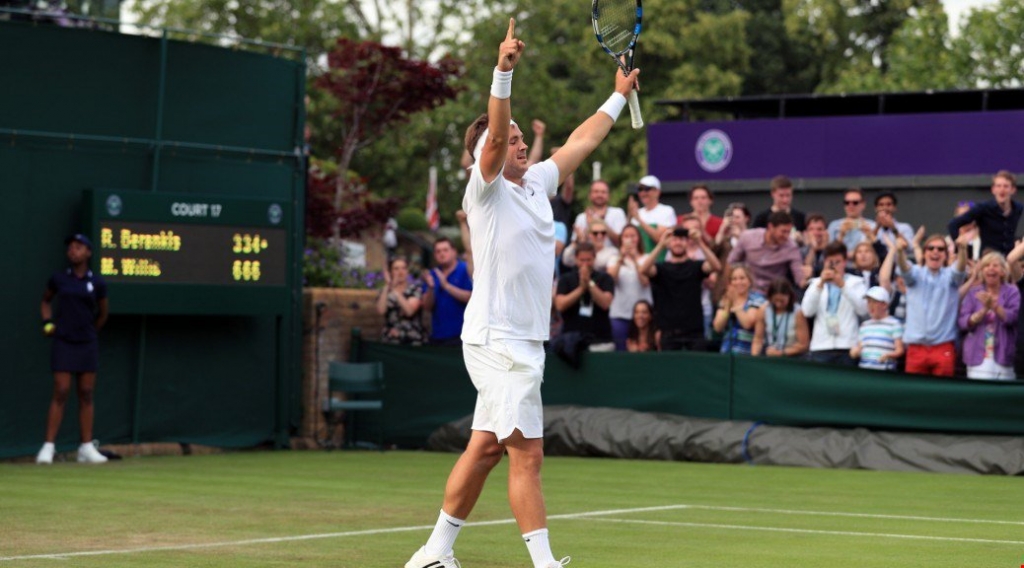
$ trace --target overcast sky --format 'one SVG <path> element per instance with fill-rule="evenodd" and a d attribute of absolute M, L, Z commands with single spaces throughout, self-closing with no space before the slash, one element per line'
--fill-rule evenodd
<path fill-rule="evenodd" d="M 957 30 L 961 15 L 971 8 L 985 6 L 990 6 L 995 4 L 997 0 L 942 0 L 944 6 L 950 20 L 950 26 L 951 30 Z"/>

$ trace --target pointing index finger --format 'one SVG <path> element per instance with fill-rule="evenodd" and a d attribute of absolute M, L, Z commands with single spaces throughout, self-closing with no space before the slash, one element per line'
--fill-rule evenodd
<path fill-rule="evenodd" d="M 515 18 L 510 18 L 508 31 L 506 38 L 508 40 L 514 39 L 515 35 Z"/>

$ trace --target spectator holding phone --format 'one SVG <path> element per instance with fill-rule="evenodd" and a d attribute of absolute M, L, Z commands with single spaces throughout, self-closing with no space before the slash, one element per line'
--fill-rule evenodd
<path fill-rule="evenodd" d="M 724 260 L 736 245 L 740 235 L 750 227 L 751 215 L 749 211 L 743 203 L 735 202 L 728 205 L 723 218 L 723 223 L 715 238 L 715 244 L 716 248 L 719 252 L 719 257 Z"/>
<path fill-rule="evenodd" d="M 834 241 L 825 248 L 825 266 L 820 276 L 811 281 L 801 303 L 805 316 L 815 318 L 810 346 L 810 361 L 852 366 L 856 363 L 850 356 L 850 351 L 858 342 L 859 318 L 868 315 L 865 299 L 866 287 L 861 277 L 846 273 L 845 268 L 847 253 L 845 244 L 841 241 Z"/>
<path fill-rule="evenodd" d="M 701 237 L 700 231 L 696 229 L 689 232 L 680 226 L 663 235 L 662 239 L 655 248 L 643 261 L 640 271 L 650 278 L 656 311 L 656 324 L 661 333 L 660 351 L 681 350 L 705 351 L 709 343 L 705 335 L 702 316 L 701 295 L 702 284 L 707 275 L 721 269 L 721 264 Z M 692 259 L 687 253 L 687 240 L 697 241 L 704 254 L 704 260 Z M 656 262 L 657 255 L 667 248 L 672 255 L 664 262 Z"/>
<path fill-rule="evenodd" d="M 830 241 L 827 229 L 827 221 L 821 213 L 811 213 L 807 217 L 801 253 L 804 260 L 804 281 L 808 282 L 811 278 L 819 276 L 824 266 L 824 250 Z"/>
<path fill-rule="evenodd" d="M 627 350 L 627 339 L 631 323 L 636 317 L 636 304 L 640 301 L 645 301 L 649 304 L 652 298 L 649 278 L 639 270 L 646 257 L 638 228 L 633 225 L 627 225 L 620 235 L 620 243 L 619 256 L 608 267 L 608 273 L 615 282 L 614 295 L 609 311 L 611 319 L 612 334 L 617 351 Z"/>
<path fill-rule="evenodd" d="M 829 225 L 828 230 L 831 241 L 841 241 L 845 244 L 848 251 L 852 251 L 857 244 L 867 239 L 869 233 L 874 234 L 875 222 L 863 217 L 863 213 L 866 206 L 862 189 L 854 187 L 847 190 L 844 195 L 844 206 L 845 218 L 833 220 Z"/>

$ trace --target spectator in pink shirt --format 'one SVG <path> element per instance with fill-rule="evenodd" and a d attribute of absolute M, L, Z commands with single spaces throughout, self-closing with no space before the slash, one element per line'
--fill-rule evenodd
<path fill-rule="evenodd" d="M 743 263 L 748 266 L 755 279 L 753 288 L 763 294 L 774 279 L 790 279 L 799 289 L 804 286 L 803 260 L 798 246 L 789 238 L 794 225 L 792 218 L 787 212 L 776 211 L 769 215 L 767 228 L 750 229 L 742 233 L 728 258 L 728 265 Z"/>

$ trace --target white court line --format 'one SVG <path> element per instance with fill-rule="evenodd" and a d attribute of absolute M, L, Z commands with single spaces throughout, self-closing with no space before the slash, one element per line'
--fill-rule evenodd
<path fill-rule="evenodd" d="M 220 547 L 237 546 L 359 536 L 367 536 L 425 530 L 431 530 L 433 525 L 413 526 L 291 536 L 216 542 L 131 548 L 1 557 L 0 562 L 37 559 L 54 559 L 167 551 L 178 551 Z M 567 514 L 549 515 L 548 520 L 560 520 L 583 519 L 613 515 L 687 509 L 719 510 L 724 511 L 838 516 L 930 521 L 1024 525 L 1020 522 L 977 519 L 963 519 L 835 512 L 725 507 L 702 505 L 677 504 L 672 505 L 622 509 L 604 510 Z M 714 528 L 725 528 L 755 530 L 765 530 L 858 536 L 874 536 L 894 538 L 904 538 L 1009 544 L 1024 544 L 1024 542 L 907 535 L 892 535 L 881 533 L 862 533 L 729 525 L 719 525 L 695 523 L 678 523 L 650 521 L 608 520 L 612 522 L 628 522 Z M 514 519 L 497 520 L 467 523 L 467 526 L 492 526 L 515 523 Z"/>
<path fill-rule="evenodd" d="M 702 523 L 621 519 L 588 518 L 587 521 L 596 522 L 688 527 L 775 532 L 845 536 L 918 540 L 997 544 L 1024 545 L 1024 541 L 1001 540 L 973 538 L 899 534 L 895 533 L 882 533 L 804 529 L 756 526 Z"/>
<path fill-rule="evenodd" d="M 978 519 L 896 515 L 818 511 L 756 508 L 731 507 L 698 505 L 688 505 L 689 508 L 707 510 L 741 512 L 757 512 L 796 515 L 829 516 L 899 520 L 911 520 L 920 521 L 992 524 L 1024 526 L 1024 521 L 1010 521 Z"/>
<path fill-rule="evenodd" d="M 359 536 L 365 536 L 414 531 L 425 531 L 433 529 L 434 525 L 415 526 L 316 534 L 216 542 L 117 549 L 0 557 L 0 562 L 37 559 L 63 559 L 81 557 L 166 551 L 177 551 L 209 548 L 298 541 Z M 665 506 L 597 511 L 570 514 L 550 515 L 548 519 L 571 519 L 605 515 L 647 512 L 687 508 L 686 504 Z M 516 523 L 514 519 L 497 520 L 467 523 L 467 526 L 486 526 L 510 524 Z"/>

